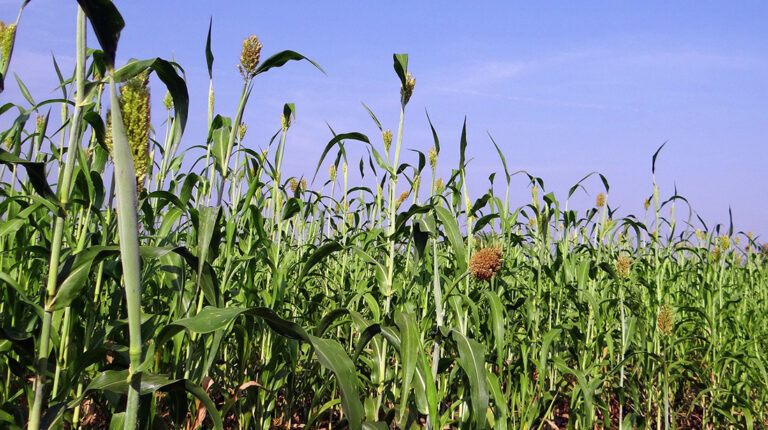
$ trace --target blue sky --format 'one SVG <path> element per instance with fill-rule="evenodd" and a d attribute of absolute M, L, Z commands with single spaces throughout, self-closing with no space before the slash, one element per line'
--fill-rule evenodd
<path fill-rule="evenodd" d="M 242 39 L 255 33 L 264 44 L 263 57 L 284 49 L 296 50 L 318 62 L 328 74 L 324 75 L 306 63 L 292 63 L 258 77 L 244 120 L 249 125 L 246 146 L 263 149 L 277 128 L 283 103 L 296 102 L 297 119 L 289 134 L 286 165 L 289 174 L 311 176 L 323 148 L 331 137 L 326 122 L 338 132 L 361 131 L 380 143 L 377 130 L 360 103 L 365 101 L 387 128 L 396 129 L 399 110 L 399 82 L 392 69 L 392 52 L 410 53 L 409 68 L 418 81 L 406 115 L 404 148 L 428 149 L 432 141 L 424 112 L 427 108 L 441 138 L 440 173 L 445 177 L 456 164 L 462 120 L 467 117 L 470 190 L 476 198 L 488 187 L 488 174 L 502 169 L 487 132 L 502 146 L 511 170 L 525 170 L 544 179 L 547 189 L 564 199 L 569 188 L 591 170 L 603 173 L 611 183 L 610 203 L 623 215 L 634 213 L 642 217 L 642 202 L 651 192 L 651 156 L 658 146 L 668 140 L 657 164 L 657 178 L 664 198 L 676 188 L 709 224 L 727 223 L 729 205 L 733 210 L 737 230 L 767 234 L 768 128 L 768 3 L 755 1 L 729 2 L 595 2 L 340 2 L 170 1 L 124 0 L 116 2 L 127 22 L 118 51 L 118 64 L 131 58 L 172 57 L 185 68 L 192 102 L 190 121 L 184 142 L 187 147 L 204 142 L 208 80 L 203 51 L 208 22 L 212 15 L 216 113 L 233 116 L 242 82 L 236 68 Z M 52 51 L 63 65 L 72 65 L 76 1 L 32 0 L 23 15 L 11 69 L 21 75 L 38 101 L 54 95 L 55 77 L 49 57 Z M 590 195 L 578 194 L 570 206 L 583 209 L 592 205 L 602 186 L 595 176 L 586 183 Z M 515 208 L 531 199 L 523 176 L 515 177 L 510 200 Z M 13 21 L 20 1 L 0 0 L 0 20 Z M 22 101 L 11 77 L 2 99 Z M 160 113 L 164 89 L 154 84 L 155 112 Z M 688 211 L 677 205 L 678 220 Z M 355 167 L 360 156 L 351 156 Z"/>

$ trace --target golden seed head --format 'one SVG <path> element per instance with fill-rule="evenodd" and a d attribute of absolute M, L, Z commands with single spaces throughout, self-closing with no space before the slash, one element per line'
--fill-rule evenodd
<path fill-rule="evenodd" d="M 645 211 L 648 211 L 650 207 L 650 200 L 647 198 L 646 197 L 643 204 Z"/>
<path fill-rule="evenodd" d="M 537 205 L 538 201 L 538 187 L 535 185 L 531 188 L 532 202 L 534 205 Z"/>
<path fill-rule="evenodd" d="M 260 59 L 260 54 L 262 47 L 262 45 L 256 35 L 252 35 L 243 41 L 242 49 L 240 59 L 240 64 L 238 68 L 242 76 L 247 79 L 251 78 L 255 75 Z"/>
<path fill-rule="evenodd" d="M 307 189 L 307 184 L 306 179 L 302 178 L 301 179 L 299 182 L 300 190 L 302 190 L 302 191 Z"/>
<path fill-rule="evenodd" d="M 238 140 L 241 141 L 242 141 L 246 133 L 248 128 L 247 124 L 243 123 L 241 123 L 238 128 Z"/>
<path fill-rule="evenodd" d="M 442 177 L 438 177 L 435 183 L 435 189 L 438 193 L 442 191 L 445 187 L 444 181 Z"/>
<path fill-rule="evenodd" d="M 335 181 L 337 172 L 336 166 L 335 164 L 331 164 L 329 167 L 329 173 L 330 179 L 331 181 Z"/>
<path fill-rule="evenodd" d="M 471 258 L 469 262 L 469 269 L 472 276 L 478 280 L 489 280 L 498 273 L 503 262 L 502 258 L 503 254 L 500 248 L 492 247 L 486 247 L 476 252 Z"/>
<path fill-rule="evenodd" d="M 295 193 L 299 185 L 298 181 L 294 178 L 291 178 L 290 183 L 290 188 L 292 193 Z"/>
<path fill-rule="evenodd" d="M 722 254 L 722 249 L 718 246 L 716 246 L 712 251 L 711 253 L 713 260 L 717 261 L 718 260 L 719 260 Z"/>
<path fill-rule="evenodd" d="M 281 125 L 282 131 L 287 131 L 291 124 L 291 120 L 290 116 L 288 117 L 287 117 L 283 114 L 281 114 Z"/>
<path fill-rule="evenodd" d="M 730 237 L 726 235 L 721 235 L 718 239 L 720 246 L 721 247 L 725 250 L 726 250 L 730 248 Z"/>
<path fill-rule="evenodd" d="M 134 164 L 138 189 L 143 188 L 150 161 L 150 133 L 151 123 L 150 115 L 151 111 L 150 105 L 149 75 L 146 71 L 129 80 L 120 88 L 121 94 L 120 105 L 126 134 L 133 153 Z"/>
<path fill-rule="evenodd" d="M 388 152 L 391 146 L 392 141 L 393 137 L 391 130 L 388 129 L 383 132 L 382 131 L 382 136 L 385 149 Z"/>
<path fill-rule="evenodd" d="M 414 79 L 409 71 L 406 74 L 404 86 L 401 86 L 401 94 L 402 104 L 405 105 L 408 103 L 413 93 L 415 86 L 415 77 Z"/>
<path fill-rule="evenodd" d="M 660 332 L 663 336 L 669 335 L 672 331 L 674 327 L 674 314 L 672 309 L 669 305 L 665 304 L 660 308 L 657 320 L 658 328 Z"/>
<path fill-rule="evenodd" d="M 696 235 L 699 240 L 704 240 L 705 236 L 705 235 L 702 230 L 698 229 L 696 231 Z"/>
<path fill-rule="evenodd" d="M 429 148 L 428 155 L 430 165 L 433 171 L 436 169 L 437 157 L 438 155 L 436 150 L 434 146 Z"/>
<path fill-rule="evenodd" d="M 410 193 L 409 191 L 403 191 L 396 201 L 396 207 L 399 207 L 408 197 Z"/>
<path fill-rule="evenodd" d="M 625 255 L 620 255 L 616 262 L 616 269 L 617 275 L 621 278 L 628 278 L 630 271 L 630 267 L 633 261 L 632 258 Z"/>
<path fill-rule="evenodd" d="M 16 32 L 16 24 L 9 24 L 7 27 L 4 22 L 0 21 L 0 72 L 5 73 L 9 64 L 12 51 L 13 50 Z"/>
<path fill-rule="evenodd" d="M 173 103 L 173 99 L 169 91 L 166 91 L 163 101 L 164 106 L 166 110 L 170 110 L 174 107 Z"/>
<path fill-rule="evenodd" d="M 595 206 L 599 208 L 601 208 L 605 206 L 605 202 L 606 198 L 605 199 L 605 194 L 601 192 L 597 197 L 596 200 Z"/>
<path fill-rule="evenodd" d="M 750 242 L 754 239 L 754 234 L 751 230 L 749 233 L 748 231 L 748 238 Z"/>
<path fill-rule="evenodd" d="M 38 134 L 42 134 L 44 126 L 45 126 L 45 117 L 41 115 L 37 115 L 36 118 L 36 131 Z"/>

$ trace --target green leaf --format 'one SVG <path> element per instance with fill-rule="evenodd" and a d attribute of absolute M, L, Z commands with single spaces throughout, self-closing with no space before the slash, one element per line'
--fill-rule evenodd
<path fill-rule="evenodd" d="M 406 78 L 408 63 L 408 54 L 393 54 L 394 64 L 394 69 L 397 75 L 401 82 L 401 86 L 405 88 L 406 82 Z"/>
<path fill-rule="evenodd" d="M 115 63 L 115 56 L 120 34 L 125 25 L 123 18 L 114 4 L 111 0 L 77 0 L 80 6 L 90 21 L 94 32 L 104 53 L 104 58 L 105 62 L 109 68 L 113 68 Z"/>
<path fill-rule="evenodd" d="M 505 323 L 504 308 L 498 295 L 492 291 L 486 291 L 484 294 L 489 304 L 490 318 L 489 325 L 491 325 L 492 331 L 494 338 L 497 355 L 497 364 L 501 367 L 504 356 L 505 348 Z"/>
<path fill-rule="evenodd" d="M 329 255 L 344 248 L 339 242 L 332 241 L 322 245 L 314 250 L 314 251 L 306 260 L 296 281 L 296 285 L 301 285 L 302 281 L 313 267 Z"/>
<path fill-rule="evenodd" d="M 494 414 L 496 418 L 493 429 L 506 430 L 507 428 L 508 415 L 507 400 L 502 391 L 498 377 L 492 371 L 487 371 L 486 375 L 488 383 L 493 399 L 495 407 Z"/>
<path fill-rule="evenodd" d="M 465 116 L 462 129 L 460 141 L 460 157 L 459 168 L 463 173 L 465 166 L 465 153 L 467 145 L 466 132 L 466 118 Z"/>
<path fill-rule="evenodd" d="M 509 183 L 511 178 L 507 165 L 506 160 L 503 153 L 493 138 L 490 133 L 488 133 L 489 137 L 491 140 L 502 162 L 503 167 L 505 174 L 508 185 Z"/>
<path fill-rule="evenodd" d="M 124 82 L 132 78 L 148 69 L 156 73 L 158 77 L 166 86 L 173 99 L 175 118 L 173 125 L 173 145 L 178 145 L 185 129 L 188 117 L 189 99 L 188 89 L 184 80 L 177 72 L 178 65 L 175 64 L 158 57 L 146 60 L 132 60 L 118 70 L 114 74 L 116 82 Z"/>
<path fill-rule="evenodd" d="M 315 180 L 324 159 L 327 154 L 333 146 L 344 140 L 355 140 L 360 141 L 366 143 L 370 145 L 370 140 L 363 134 L 355 132 L 350 132 L 352 133 L 347 133 L 335 135 L 329 142 L 326 146 L 317 164 L 316 170 L 313 176 L 313 181 Z"/>
<path fill-rule="evenodd" d="M 458 360 L 459 365 L 467 376 L 470 386 L 470 397 L 472 409 L 472 419 L 474 423 L 474 428 L 486 428 L 486 410 L 488 409 L 489 397 L 486 380 L 486 370 L 484 366 L 484 359 L 483 346 L 477 342 L 468 338 L 458 331 L 452 329 L 452 337 L 456 344 L 459 354 Z"/>
<path fill-rule="evenodd" d="M 206 42 L 205 53 L 207 66 L 209 75 L 209 79 L 212 79 L 212 69 L 214 58 L 211 47 L 212 22 L 212 16 L 210 19 L 208 32 Z"/>
<path fill-rule="evenodd" d="M 446 235 L 452 247 L 455 256 L 454 260 L 458 267 L 460 272 L 463 272 L 467 270 L 466 248 L 455 217 L 445 208 L 441 206 L 436 206 L 435 211 L 440 221 L 443 225 Z"/>
<path fill-rule="evenodd" d="M 305 60 L 309 62 L 319 70 L 325 74 L 325 72 L 318 64 L 306 57 L 296 52 L 289 50 L 285 50 L 273 55 L 261 63 L 257 68 L 254 74 L 257 75 L 265 72 L 272 68 L 280 67 L 289 61 L 296 61 Z"/>
<path fill-rule="evenodd" d="M 17 165 L 22 166 L 25 170 L 30 181 L 35 191 L 41 196 L 46 199 L 59 208 L 60 213 L 63 213 L 59 200 L 48 184 L 44 163 L 33 162 L 22 159 L 0 148 L 0 164 L 4 164 L 12 166 Z"/>
<path fill-rule="evenodd" d="M 25 99 L 33 106 L 37 105 L 36 104 L 31 96 L 28 89 L 15 72 L 14 74 L 15 78 L 19 87 L 20 91 Z"/>
<path fill-rule="evenodd" d="M 359 383 L 354 364 L 338 342 L 332 340 L 322 339 L 308 334 L 303 328 L 296 324 L 282 319 L 269 308 L 216 308 L 207 306 L 199 313 L 193 317 L 178 320 L 163 327 L 156 337 L 158 345 L 163 345 L 176 334 L 183 330 L 201 334 L 210 333 L 225 327 L 241 315 L 249 315 L 260 317 L 277 333 L 286 337 L 310 343 L 320 363 L 335 374 L 342 391 L 342 407 L 349 420 L 351 429 L 361 429 L 363 410 L 358 391 Z"/>
<path fill-rule="evenodd" d="M 328 339 L 322 339 L 308 334 L 308 337 L 314 349 L 319 362 L 335 374 L 342 393 L 342 406 L 343 410 L 347 416 L 351 429 L 358 430 L 362 429 L 363 413 L 363 406 L 359 399 L 358 386 L 359 385 L 356 370 L 354 364 L 338 342 Z"/>
<path fill-rule="evenodd" d="M 210 418 L 216 429 L 221 430 L 223 427 L 220 415 L 215 405 L 205 391 L 198 385 L 186 379 L 171 380 L 161 375 L 141 373 L 140 392 L 142 395 L 161 391 L 166 392 L 182 390 L 187 391 L 198 399 L 206 408 Z M 107 391 L 124 395 L 128 393 L 129 370 L 118 371 L 114 370 L 107 370 L 95 377 L 87 387 L 81 397 L 69 403 L 70 408 L 77 406 L 81 402 L 83 397 L 90 391 Z"/>
<path fill-rule="evenodd" d="M 400 353 L 403 369 L 403 375 L 400 404 L 399 421 L 403 424 L 407 407 L 407 401 L 410 393 L 411 383 L 416 367 L 419 350 L 419 330 L 416 318 L 413 314 L 398 312 L 395 315 L 395 322 L 401 333 L 401 340 Z"/>

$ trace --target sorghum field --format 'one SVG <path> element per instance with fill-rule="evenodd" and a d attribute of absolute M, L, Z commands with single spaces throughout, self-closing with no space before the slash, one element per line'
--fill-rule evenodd
<path fill-rule="evenodd" d="M 584 191 L 583 180 L 562 196 L 546 192 L 543 180 L 528 174 L 531 202 L 517 209 L 508 204 L 513 166 L 499 149 L 503 171 L 497 173 L 495 191 L 470 196 L 466 183 L 466 135 L 459 137 L 461 158 L 449 178 L 435 177 L 442 143 L 433 127 L 432 148 L 403 152 L 403 117 L 416 84 L 405 54 L 394 54 L 392 79 L 400 82 L 400 92 L 392 94 L 392 109 L 400 108 L 400 124 L 390 132 L 369 112 L 381 135 L 346 133 L 331 138 L 315 171 L 302 178 L 280 174 L 283 158 L 290 144 L 294 105 L 286 104 L 272 142 L 249 142 L 243 118 L 254 80 L 283 66 L 322 67 L 292 50 L 261 57 L 261 44 L 254 35 L 242 42 L 242 96 L 234 118 L 219 116 L 210 91 L 208 136 L 183 136 L 190 102 L 181 66 L 160 58 L 113 64 L 123 20 L 110 0 L 78 0 L 76 70 L 53 69 L 61 81 L 59 98 L 38 102 L 25 89 L 22 76 L 6 77 L 19 20 L 0 26 L 4 85 L 18 85 L 26 100 L 3 103 L 0 112 L 11 127 L 2 132 L 0 158 L 0 421 L 2 428 L 251 428 L 415 429 L 764 428 L 768 423 L 768 318 L 768 255 L 751 234 L 695 219 L 684 197 L 657 189 L 654 177 L 657 152 L 649 155 L 648 197 L 643 215 L 618 218 L 609 204 L 609 181 L 596 173 L 595 207 L 581 213 L 568 208 L 569 197 Z M 165 112 L 149 112 L 149 99 L 165 94 Z M 347 159 L 346 147 L 365 147 L 364 159 Z M 364 183 L 349 183 L 349 168 L 363 172 Z M 88 26 L 99 38 L 85 43 Z M 151 74 L 163 85 L 148 88 Z"/>

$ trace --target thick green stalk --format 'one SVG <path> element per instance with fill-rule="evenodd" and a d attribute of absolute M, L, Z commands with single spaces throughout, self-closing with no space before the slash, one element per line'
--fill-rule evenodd
<path fill-rule="evenodd" d="M 39 428 L 43 401 L 45 396 L 45 374 L 47 367 L 50 344 L 50 336 L 52 317 L 52 312 L 48 307 L 48 303 L 55 297 L 57 286 L 57 277 L 65 223 L 64 212 L 56 215 L 46 289 L 46 305 L 41 330 L 41 336 L 38 344 L 39 348 L 37 357 L 38 365 L 35 383 L 35 395 L 33 404 L 29 414 L 28 429 L 35 430 Z M 66 208 L 69 198 L 72 174 L 81 136 L 82 104 L 84 95 L 85 75 L 85 52 L 86 48 L 85 15 L 82 9 L 78 8 L 76 38 L 76 102 L 73 114 L 70 120 L 69 141 L 67 156 L 58 189 L 61 206 Z"/>
<path fill-rule="evenodd" d="M 235 118 L 231 125 L 230 135 L 228 141 L 225 155 L 223 159 L 220 188 L 219 187 L 218 207 L 222 204 L 226 180 L 229 175 L 228 171 L 229 161 L 234 147 L 235 139 L 237 135 L 239 127 L 241 123 L 244 110 L 251 91 L 251 79 L 246 77 Z"/>
<path fill-rule="evenodd" d="M 124 129 L 122 115 L 119 108 L 112 108 L 112 131 L 114 142 L 113 150 L 116 190 L 118 235 L 125 291 L 129 333 L 130 383 L 126 408 L 125 429 L 135 429 L 137 425 L 141 376 L 136 370 L 141 364 L 142 347 L 141 338 L 141 274 L 137 214 L 137 201 L 135 175 L 132 152 Z M 114 71 L 110 71 L 110 100 L 113 107 L 119 106 Z"/>

